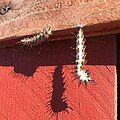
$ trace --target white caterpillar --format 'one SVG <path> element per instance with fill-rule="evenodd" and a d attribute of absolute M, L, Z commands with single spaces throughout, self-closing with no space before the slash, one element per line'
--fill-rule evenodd
<path fill-rule="evenodd" d="M 75 59 L 76 67 L 76 77 L 80 80 L 80 84 L 81 82 L 85 82 L 86 85 L 87 82 L 91 82 L 95 83 L 95 81 L 91 79 L 89 70 L 85 70 L 84 67 L 84 66 L 86 63 L 86 59 L 85 58 L 87 53 L 85 51 L 86 46 L 85 45 L 84 33 L 83 32 L 82 26 L 80 26 L 76 39 L 76 61 Z"/>
<path fill-rule="evenodd" d="M 20 40 L 22 41 L 18 42 L 17 41 L 17 45 L 19 43 L 25 46 L 35 46 L 41 43 L 46 41 L 49 37 L 51 34 L 52 36 L 52 31 L 49 27 L 49 29 L 45 30 L 42 32 L 40 32 L 40 33 L 33 36 L 27 37 Z"/>

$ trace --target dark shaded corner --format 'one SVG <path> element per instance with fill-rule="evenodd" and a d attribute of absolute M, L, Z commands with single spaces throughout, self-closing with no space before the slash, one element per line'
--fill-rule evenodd
<path fill-rule="evenodd" d="M 23 46 L 17 46 L 5 48 L 1 48 L 0 50 L 0 54 L 2 57 L 0 59 L 0 65 L 3 66 L 13 66 L 14 68 L 11 74 L 16 74 L 17 77 L 17 74 L 20 74 L 25 76 L 28 77 L 32 76 L 36 71 L 36 69 L 40 66 L 55 66 L 60 64 L 62 65 L 67 64 L 71 64 L 74 59 L 73 55 L 70 55 L 71 52 L 70 45 L 66 43 L 69 41 L 65 40 L 67 41 L 55 42 L 43 43 L 43 44 L 30 48 L 26 48 Z M 67 55 L 64 55 L 65 53 Z M 63 53 L 64 51 L 64 54 Z"/>
<path fill-rule="evenodd" d="M 116 35 L 117 43 L 117 111 L 118 113 L 118 109 L 120 106 L 119 99 L 120 99 L 119 95 L 120 97 L 120 34 L 118 34 Z M 117 120 L 120 116 L 117 112 Z"/>

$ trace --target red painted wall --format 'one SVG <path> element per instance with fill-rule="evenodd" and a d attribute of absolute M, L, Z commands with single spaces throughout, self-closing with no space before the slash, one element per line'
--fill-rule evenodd
<path fill-rule="evenodd" d="M 40 45 L 40 46 L 30 49 L 26 48 L 22 48 L 18 46 L 0 49 L 0 120 L 47 120 L 51 117 L 51 120 L 56 120 L 57 117 L 60 120 L 114 120 L 115 111 L 114 103 L 115 99 L 115 63 L 115 41 L 115 35 L 108 35 L 110 36 L 93 37 L 87 39 L 87 58 L 88 62 L 85 68 L 90 70 L 92 78 L 96 81 L 96 85 L 88 83 L 86 87 L 83 83 L 78 89 L 78 80 L 74 80 L 74 71 L 75 51 L 69 48 L 72 46 L 75 47 L 75 42 L 72 40 L 59 41 L 46 43 Z M 40 54 L 37 54 L 40 49 L 41 48 Z"/>

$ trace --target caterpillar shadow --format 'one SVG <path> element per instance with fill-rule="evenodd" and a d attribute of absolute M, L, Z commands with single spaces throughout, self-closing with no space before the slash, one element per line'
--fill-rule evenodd
<path fill-rule="evenodd" d="M 53 79 L 49 84 L 51 85 L 49 86 L 51 90 L 52 88 L 52 92 L 47 93 L 52 95 L 51 96 L 49 99 L 51 99 L 47 102 L 48 112 L 50 116 L 50 120 L 54 114 L 56 116 L 56 120 L 58 118 L 58 114 L 61 112 L 66 111 L 69 115 L 69 109 L 72 110 L 74 110 L 70 107 L 69 106 L 67 102 L 68 100 L 67 101 L 67 96 L 64 95 L 65 92 L 67 88 L 66 88 L 67 86 L 65 81 L 64 83 L 64 78 L 62 77 L 63 75 L 62 70 L 62 66 L 57 66 L 57 68 L 56 68 L 54 73 L 53 74 Z"/>

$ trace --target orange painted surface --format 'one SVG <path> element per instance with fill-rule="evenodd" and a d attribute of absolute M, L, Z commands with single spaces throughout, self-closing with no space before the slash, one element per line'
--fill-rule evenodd
<path fill-rule="evenodd" d="M 73 62 L 75 61 L 75 51 L 69 48 L 75 45 L 75 42 L 71 40 L 51 42 L 49 43 L 44 43 L 37 47 L 30 49 L 25 48 L 21 48 L 18 46 L 0 49 L 0 120 L 47 120 L 51 117 L 51 120 L 56 120 L 56 116 L 60 120 L 114 120 L 114 115 L 115 107 L 114 103 L 115 73 L 115 37 L 111 35 L 102 37 L 90 38 L 87 39 L 87 51 L 88 55 L 87 58 L 88 62 L 85 68 L 90 70 L 92 78 L 96 81 L 96 85 L 88 83 L 86 87 L 83 83 L 78 89 L 78 80 L 74 80 L 74 66 Z M 39 51 L 39 48 L 42 48 L 39 55 L 34 51 Z"/>

